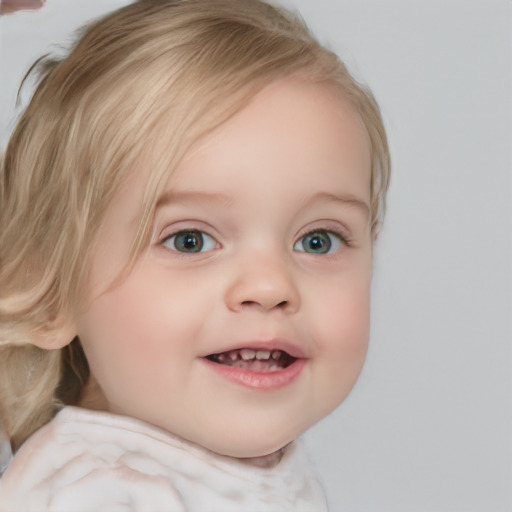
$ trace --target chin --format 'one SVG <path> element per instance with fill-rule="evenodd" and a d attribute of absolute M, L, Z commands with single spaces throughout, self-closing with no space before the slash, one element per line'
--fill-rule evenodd
<path fill-rule="evenodd" d="M 226 436 L 226 434 L 214 438 L 197 440 L 194 442 L 220 455 L 241 459 L 263 457 L 278 452 L 299 436 L 290 433 L 280 436 L 269 436 L 263 429 L 262 431 L 246 433 L 246 435 L 239 435 Z"/>
<path fill-rule="evenodd" d="M 236 458 L 248 458 L 263 457 L 278 452 L 298 438 L 332 409 L 329 407 L 313 414 L 299 416 L 294 410 L 281 411 L 277 414 L 267 409 L 258 414 L 251 414 L 250 410 L 241 415 L 233 415 L 228 419 L 227 415 L 213 417 L 207 426 L 206 422 L 194 421 L 192 429 L 190 422 L 186 424 L 187 429 L 183 428 L 179 431 L 174 429 L 174 433 L 208 450 L 221 455 Z"/>

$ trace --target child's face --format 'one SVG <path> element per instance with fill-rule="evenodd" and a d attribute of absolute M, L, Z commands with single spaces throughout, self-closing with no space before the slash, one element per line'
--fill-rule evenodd
<path fill-rule="evenodd" d="M 150 164 L 119 194 L 108 211 L 99 238 L 91 275 L 92 298 L 78 319 L 77 328 L 93 373 L 105 393 L 110 410 L 144 420 L 219 453 L 237 457 L 250 457 L 270 453 L 282 447 L 337 407 L 354 385 L 363 364 L 368 344 L 372 243 L 369 227 L 370 157 L 367 139 L 359 118 L 332 88 L 288 79 L 269 86 L 246 108 L 191 148 L 169 180 L 154 218 L 154 239 L 123 283 L 108 289 L 108 284 L 125 264 L 135 232 L 144 184 L 151 170 Z"/>

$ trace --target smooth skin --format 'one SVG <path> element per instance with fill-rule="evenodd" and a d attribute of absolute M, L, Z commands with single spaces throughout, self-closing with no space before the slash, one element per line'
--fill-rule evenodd
<path fill-rule="evenodd" d="M 258 457 L 276 452 L 337 407 L 349 393 L 361 371 L 368 346 L 372 252 L 370 225 L 370 152 L 366 133 L 358 115 L 333 86 L 313 84 L 295 79 L 283 79 L 265 88 L 243 110 L 192 146 L 169 179 L 154 217 L 154 237 L 126 278 L 114 286 L 107 286 L 126 263 L 134 234 L 144 186 L 151 169 L 137 169 L 137 175 L 117 196 L 107 211 L 93 258 L 87 305 L 76 320 L 75 331 L 81 340 L 94 377 L 106 398 L 106 409 L 148 422 L 215 452 L 234 457 Z M 235 348 L 249 348 L 255 344 L 267 347 L 283 344 L 300 353 L 305 363 L 297 376 L 285 385 L 270 389 L 244 385 L 226 378 L 204 357 Z"/>

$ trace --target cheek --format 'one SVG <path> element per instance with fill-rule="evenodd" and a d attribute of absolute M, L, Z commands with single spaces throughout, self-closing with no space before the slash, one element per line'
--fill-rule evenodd
<path fill-rule="evenodd" d="M 144 288 L 131 287 L 129 282 L 125 282 L 119 287 L 96 298 L 80 318 L 78 323 L 79 335 L 91 368 L 98 378 L 105 375 L 121 372 L 132 367 L 135 371 L 138 366 L 134 364 L 138 360 L 142 362 L 155 358 L 162 334 L 158 335 L 159 327 L 151 315 L 155 305 L 150 301 Z"/>
<path fill-rule="evenodd" d="M 195 287 L 190 285 L 190 280 L 181 286 L 176 282 L 166 282 L 166 277 L 150 271 L 143 266 L 134 272 L 115 289 L 96 298 L 85 313 L 81 316 L 79 323 L 79 334 L 92 370 L 96 370 L 98 379 L 111 380 L 110 374 L 118 373 L 135 374 L 147 372 L 147 367 L 156 369 L 164 364 L 168 366 L 190 350 L 191 345 L 186 341 L 193 339 L 201 325 L 197 312 L 191 305 L 197 303 L 192 296 Z M 144 375 L 148 378 L 156 378 L 156 371 L 153 377 Z"/>
<path fill-rule="evenodd" d="M 341 345 L 353 343 L 357 344 L 359 340 L 367 338 L 369 331 L 370 308 L 371 272 L 371 260 L 366 261 L 359 261 L 355 264 L 347 267 L 337 277 L 333 276 L 323 284 L 323 290 L 319 290 L 318 296 L 324 299 L 315 303 L 318 316 L 322 318 L 321 323 L 329 339 L 339 339 Z"/>
<path fill-rule="evenodd" d="M 324 314 L 323 329 L 325 329 L 325 338 L 330 347 L 333 351 L 342 353 L 354 351 L 359 354 L 360 349 L 366 350 L 369 335 L 370 307 L 370 301 L 369 292 L 362 290 L 357 294 L 352 294 L 348 296 L 338 296 L 336 301 L 333 301 L 324 308 Z"/>
<path fill-rule="evenodd" d="M 132 297 L 118 296 L 114 293 L 96 300 L 94 306 L 83 316 L 81 339 L 90 368 L 107 399 L 109 410 L 115 411 L 131 410 L 134 404 L 148 401 L 149 391 L 159 385 L 158 378 L 170 371 L 164 365 L 173 360 L 165 355 L 171 344 L 166 342 L 165 330 L 147 316 L 152 308 L 143 301 L 136 301 Z"/>
<path fill-rule="evenodd" d="M 332 289 L 328 297 L 316 306 L 317 316 L 319 320 L 316 325 L 318 330 L 316 334 L 317 341 L 326 358 L 326 365 L 330 370 L 331 378 L 337 377 L 349 381 L 356 379 L 360 371 L 365 359 L 368 346 L 370 318 L 370 280 L 362 279 L 351 283 L 340 283 Z"/>
<path fill-rule="evenodd" d="M 318 417 L 322 417 L 331 412 L 343 402 L 354 386 L 361 372 L 367 353 L 369 334 L 370 305 L 369 290 L 362 288 L 351 294 L 343 293 L 333 294 L 330 302 L 326 302 L 319 315 L 321 322 L 317 333 L 318 347 L 321 355 L 315 363 L 314 372 L 316 383 L 313 391 Z"/>

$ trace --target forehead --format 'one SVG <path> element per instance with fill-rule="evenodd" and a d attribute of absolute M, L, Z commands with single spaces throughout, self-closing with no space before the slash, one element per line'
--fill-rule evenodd
<path fill-rule="evenodd" d="M 252 176 L 260 180 L 266 175 L 270 187 L 286 170 L 294 174 L 295 186 L 303 179 L 308 180 L 313 176 L 317 185 L 321 187 L 324 178 L 328 189 L 332 186 L 332 177 L 343 189 L 344 183 L 359 178 L 350 187 L 359 189 L 354 191 L 365 195 L 369 193 L 371 161 L 370 145 L 367 133 L 360 116 L 334 85 L 312 83 L 289 78 L 269 85 L 253 98 L 250 104 L 216 129 L 196 142 L 188 151 L 169 180 L 166 189 L 194 189 L 207 182 L 206 178 L 215 173 L 216 181 L 209 184 L 220 191 L 232 189 L 236 181 L 242 181 L 245 186 Z M 239 180 L 240 175 L 244 176 L 244 180 Z"/>
<path fill-rule="evenodd" d="M 369 203 L 371 158 L 367 133 L 360 116 L 334 85 L 318 84 L 287 78 L 267 86 L 254 97 L 250 103 L 216 128 L 193 143 L 168 178 L 160 193 L 159 203 L 183 192 L 207 191 L 224 197 L 225 203 L 237 198 L 237 188 L 250 186 L 251 180 L 267 180 L 268 190 L 274 188 L 285 174 L 293 178 L 293 189 L 297 190 L 301 184 L 309 188 L 313 177 L 315 188 L 325 192 L 339 192 L 332 189 L 335 182 L 340 194 L 357 196 Z M 144 191 L 155 170 L 157 162 L 165 151 L 165 143 L 159 143 L 150 157 L 141 162 L 112 202 L 111 215 L 122 218 L 124 223 L 137 224 L 144 201 Z"/>

